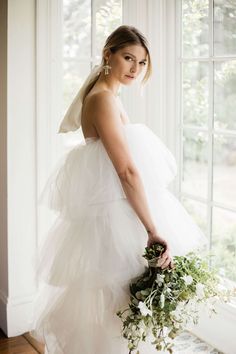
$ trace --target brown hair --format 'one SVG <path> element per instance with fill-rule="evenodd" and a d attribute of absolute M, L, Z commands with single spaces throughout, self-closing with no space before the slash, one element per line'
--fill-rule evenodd
<path fill-rule="evenodd" d="M 101 66 L 105 65 L 104 58 L 104 54 L 106 50 L 110 50 L 113 53 L 129 45 L 141 45 L 146 50 L 148 59 L 147 64 L 147 69 L 144 77 L 142 81 L 143 84 L 148 80 L 151 75 L 152 71 L 152 67 L 149 49 L 148 48 L 148 44 L 147 40 L 141 32 L 136 28 L 132 26 L 125 25 L 121 25 L 109 35 L 106 41 L 102 52 L 103 56 Z M 95 84 L 99 77 L 98 74 L 88 85 L 85 89 L 82 101 L 84 101 L 85 98 Z"/>

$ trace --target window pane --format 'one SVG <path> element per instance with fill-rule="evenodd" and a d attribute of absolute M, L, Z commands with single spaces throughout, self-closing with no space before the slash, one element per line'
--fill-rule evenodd
<path fill-rule="evenodd" d="M 208 159 L 207 144 L 208 138 L 206 133 L 194 131 L 185 130 L 183 138 L 183 173 L 182 190 L 187 193 L 201 197 L 207 198 L 207 163 Z"/>
<path fill-rule="evenodd" d="M 96 14 L 96 56 L 101 57 L 101 51 L 105 43 L 106 39 L 111 32 L 121 24 L 122 20 L 122 0 L 95 0 L 94 3 Z"/>
<path fill-rule="evenodd" d="M 235 213 L 218 208 L 213 208 L 213 223 L 212 246 L 212 253 L 215 255 L 212 262 L 213 266 L 217 266 L 219 270 L 221 275 L 233 280 L 236 281 L 236 213 Z"/>
<path fill-rule="evenodd" d="M 215 0 L 214 3 L 214 54 L 223 56 L 230 55 L 236 55 L 236 32 L 235 28 L 236 18 L 236 1 L 228 0 Z"/>
<path fill-rule="evenodd" d="M 214 201 L 221 202 L 229 206 L 236 207 L 236 137 L 228 137 L 221 134 L 215 134 L 214 139 L 214 155 L 213 178 L 213 193 Z"/>
<path fill-rule="evenodd" d="M 231 61 L 215 63 L 215 72 L 214 95 L 214 125 L 215 129 L 219 128 L 222 129 L 236 129 L 236 114 L 235 116 L 236 108 L 236 60 Z M 235 32 L 236 30 L 236 23 L 235 25 Z"/>
<path fill-rule="evenodd" d="M 78 92 L 82 84 L 90 71 L 90 64 L 89 62 L 85 62 L 85 63 L 74 60 L 64 60 L 63 63 L 63 98 L 63 112 L 65 112 Z"/>
<path fill-rule="evenodd" d="M 183 57 L 199 57 L 208 56 L 209 51 L 208 38 L 209 31 L 208 18 L 208 13 L 209 7 L 208 0 L 196 0 L 198 1 L 190 0 L 182 0 L 182 29 L 183 37 L 182 35 L 183 47 Z"/>
<path fill-rule="evenodd" d="M 90 57 L 91 39 L 91 0 L 63 0 L 63 56 L 71 58 L 86 58 Z"/>
<path fill-rule="evenodd" d="M 193 200 L 192 199 L 183 197 L 182 200 L 184 206 L 189 213 L 194 219 L 195 221 L 204 233 L 207 234 L 207 209 L 206 204 Z"/>
<path fill-rule="evenodd" d="M 183 120 L 184 124 L 190 124 L 200 126 L 207 126 L 208 118 L 208 79 L 209 81 L 208 72 L 208 64 L 200 62 L 192 61 L 194 62 L 184 63 L 183 66 Z"/>

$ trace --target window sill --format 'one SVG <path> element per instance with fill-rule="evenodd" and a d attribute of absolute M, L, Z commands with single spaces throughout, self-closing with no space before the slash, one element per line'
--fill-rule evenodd
<path fill-rule="evenodd" d="M 236 354 L 235 337 L 236 309 L 236 305 L 232 303 L 219 303 L 216 307 L 217 313 L 210 317 L 203 308 L 200 314 L 199 324 L 190 329 L 190 331 L 204 341 L 225 354 Z"/>

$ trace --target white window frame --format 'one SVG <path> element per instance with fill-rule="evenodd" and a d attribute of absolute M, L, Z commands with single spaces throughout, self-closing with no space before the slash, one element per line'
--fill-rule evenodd
<path fill-rule="evenodd" d="M 175 22 L 176 32 L 176 115 L 177 129 L 176 144 L 178 167 L 179 172 L 178 177 L 178 183 L 176 191 L 178 198 L 185 197 L 196 201 L 203 202 L 207 207 L 207 237 L 211 242 L 212 234 L 212 213 L 213 205 L 229 211 L 236 211 L 236 210 L 221 203 L 213 202 L 213 189 L 212 185 L 213 177 L 213 137 L 214 133 L 222 133 L 229 136 L 236 136 L 234 131 L 227 130 L 227 132 L 219 129 L 217 131 L 213 129 L 213 91 L 214 69 L 214 62 L 217 61 L 236 59 L 236 56 L 224 57 L 217 58 L 213 56 L 213 0 L 209 0 L 209 34 L 210 38 L 209 49 L 209 58 L 197 58 L 183 59 L 181 51 L 182 44 L 181 41 L 182 37 L 181 28 L 181 8 L 182 0 L 175 0 L 176 24 Z M 209 111 L 210 119 L 208 119 L 208 129 L 194 127 L 189 125 L 183 124 L 182 119 L 182 74 L 181 70 L 182 62 L 192 61 L 190 60 L 197 60 L 209 63 Z M 186 128 L 199 131 L 203 131 L 208 133 L 208 156 L 209 160 L 208 169 L 208 190 L 207 201 L 199 197 L 191 195 L 182 191 L 182 184 L 183 148 L 182 144 L 183 128 Z M 217 306 L 218 316 L 213 316 L 211 320 L 203 311 L 200 318 L 199 325 L 194 328 L 193 332 L 206 341 L 225 353 L 230 354 L 235 353 L 235 338 L 236 305 L 232 304 L 220 304 Z"/>
<path fill-rule="evenodd" d="M 212 186 L 213 172 L 213 137 L 214 133 L 224 134 L 228 136 L 236 137 L 236 132 L 231 130 L 215 129 L 213 128 L 214 118 L 213 104 L 214 104 L 213 90 L 214 74 L 214 62 L 226 60 L 236 60 L 236 56 L 220 57 L 215 57 L 213 54 L 213 0 L 209 0 L 209 35 L 210 39 L 209 48 L 209 58 L 193 57 L 195 58 L 182 58 L 181 51 L 181 32 L 179 32 L 178 57 L 178 62 L 179 84 L 177 89 L 179 93 L 178 100 L 179 108 L 177 120 L 178 120 L 179 140 L 179 159 L 180 163 L 179 167 L 180 171 L 179 180 L 178 194 L 180 198 L 183 197 L 189 198 L 193 200 L 201 202 L 205 204 L 206 200 L 203 198 L 192 195 L 182 191 L 182 172 L 183 160 L 182 147 L 181 143 L 183 134 L 183 129 L 189 129 L 189 131 L 198 131 L 208 133 L 208 161 L 210 162 L 208 165 L 208 185 L 207 208 L 207 236 L 211 243 L 212 233 L 212 228 L 211 224 L 212 214 L 212 207 L 215 206 L 230 211 L 236 212 L 235 208 L 213 201 L 213 190 Z M 208 128 L 201 128 L 182 123 L 182 108 L 181 104 L 182 100 L 180 87 L 181 83 L 181 64 L 184 62 L 189 62 L 191 61 L 208 62 L 209 66 L 209 97 L 208 95 L 209 103 L 209 111 Z M 181 10 L 181 0 L 177 0 L 178 9 L 177 10 L 177 17 Z M 180 24 L 178 24 L 178 31 L 180 31 Z"/>

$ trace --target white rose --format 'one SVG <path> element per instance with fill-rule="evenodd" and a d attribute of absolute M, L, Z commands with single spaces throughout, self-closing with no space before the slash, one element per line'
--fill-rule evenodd
<path fill-rule="evenodd" d="M 199 299 L 202 299 L 205 295 L 204 288 L 205 288 L 204 284 L 200 283 L 197 283 L 196 286 L 196 294 Z"/>
<path fill-rule="evenodd" d="M 190 275 L 186 275 L 181 278 L 185 281 L 186 286 L 187 285 L 188 285 L 192 284 L 193 280 L 192 276 Z"/>
<path fill-rule="evenodd" d="M 142 315 L 145 316 L 149 315 L 152 316 L 152 311 L 148 309 L 148 308 L 144 302 L 140 301 L 138 305 L 138 309 L 139 308 Z"/>
<path fill-rule="evenodd" d="M 160 295 L 160 307 L 163 308 L 165 303 L 165 297 L 163 293 Z"/>
<path fill-rule="evenodd" d="M 165 291 L 166 291 L 167 294 L 170 294 L 171 293 L 171 289 L 167 287 Z"/>
<path fill-rule="evenodd" d="M 156 277 L 156 281 L 159 287 L 161 287 L 164 282 L 165 275 L 157 274 Z"/>
<path fill-rule="evenodd" d="M 178 305 L 174 311 L 171 311 L 171 314 L 177 319 L 179 319 L 180 318 L 182 313 L 182 309 L 181 306 Z"/>

